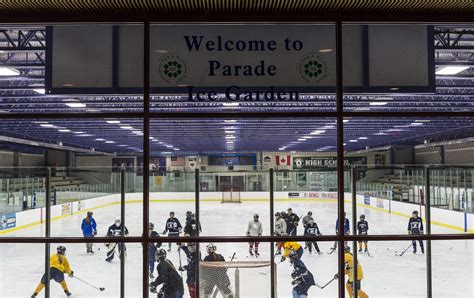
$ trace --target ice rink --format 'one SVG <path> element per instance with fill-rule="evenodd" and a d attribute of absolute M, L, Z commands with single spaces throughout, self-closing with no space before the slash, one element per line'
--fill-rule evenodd
<path fill-rule="evenodd" d="M 365 254 L 359 255 L 359 261 L 363 267 L 365 277 L 362 281 L 362 287 L 370 297 L 426 297 L 426 257 L 419 252 L 414 255 L 410 249 L 402 258 L 394 254 L 411 244 L 407 241 L 395 242 L 369 242 L 370 257 Z M 432 242 L 433 266 L 433 297 L 473 297 L 474 248 L 473 241 L 436 241 Z M 0 272 L 0 297 L 30 297 L 41 277 L 44 266 L 44 244 L 0 244 L 1 265 Z M 93 289 L 75 279 L 65 278 L 74 297 L 119 297 L 120 263 L 117 259 L 110 263 L 105 262 L 105 245 L 95 244 L 95 255 L 86 255 L 84 244 L 67 244 L 67 256 L 76 275 L 106 289 L 103 293 Z M 269 235 L 269 201 L 245 201 L 240 204 L 226 204 L 202 201 L 200 213 L 203 235 L 213 236 L 234 235 L 245 235 L 248 222 L 255 212 L 259 214 L 264 227 L 264 234 Z M 333 235 L 337 212 L 336 201 L 275 201 L 275 211 L 285 210 L 290 206 L 301 218 L 310 210 L 323 235 Z M 358 214 L 365 214 L 370 227 L 369 234 L 406 234 L 408 218 L 358 206 Z M 333 242 L 318 242 L 323 255 L 310 255 L 306 250 L 302 259 L 319 284 L 324 284 L 332 278 L 337 271 L 337 254 L 327 254 Z M 140 244 L 127 244 L 126 275 L 126 297 L 141 297 L 142 287 L 142 252 Z M 270 274 L 268 268 L 241 271 L 241 297 L 269 297 Z M 150 206 L 150 219 L 155 225 L 155 230 L 162 233 L 169 212 L 173 211 L 184 226 L 185 212 L 194 209 L 194 201 L 178 202 L 152 202 Z M 80 224 L 85 212 L 52 221 L 52 236 L 81 236 Z M 291 297 L 291 267 L 288 261 L 281 263 L 277 255 L 277 297 Z M 93 209 L 98 226 L 99 235 L 105 235 L 107 229 L 120 213 L 120 204 Z M 235 261 L 253 261 L 256 257 L 248 257 L 248 243 L 217 243 L 217 250 L 229 261 L 235 251 Z M 131 235 L 138 236 L 142 233 L 142 203 L 126 203 L 126 223 Z M 337 281 L 322 289 L 311 287 L 308 297 L 338 297 Z M 43 232 L 39 225 L 9 233 L 4 236 L 40 236 Z M 259 260 L 271 260 L 269 244 L 261 244 Z M 51 282 L 52 297 L 66 297 L 59 285 Z M 177 246 L 173 244 L 172 250 L 168 255 L 174 265 L 179 266 Z M 432 233 L 451 233 L 455 231 L 433 224 Z M 298 235 L 303 235 L 303 227 L 299 225 Z M 51 251 L 55 251 L 57 243 L 51 245 Z M 186 259 L 182 253 L 182 263 L 186 265 Z M 205 243 L 200 247 L 205 255 Z M 351 210 L 350 204 L 346 204 L 346 210 Z M 349 220 L 352 213 L 348 212 Z"/>

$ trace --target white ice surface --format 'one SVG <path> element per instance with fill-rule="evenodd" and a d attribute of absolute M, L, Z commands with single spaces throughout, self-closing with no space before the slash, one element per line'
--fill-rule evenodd
<path fill-rule="evenodd" d="M 406 248 L 410 243 L 406 241 L 400 242 L 370 242 L 369 249 L 374 258 L 359 254 L 359 260 L 363 267 L 365 276 L 362 282 L 362 287 L 370 297 L 426 297 L 426 256 L 419 253 L 415 255 L 410 250 L 402 257 L 395 256 L 395 251 Z M 433 297 L 474 297 L 473 283 L 474 279 L 474 249 L 473 241 L 436 241 L 432 243 Z M 44 244 L 0 244 L 0 297 L 30 297 L 41 277 L 44 266 Z M 67 244 L 67 256 L 76 275 L 98 286 L 107 288 L 105 292 L 100 292 L 83 284 L 75 279 L 65 278 L 74 297 L 119 297 L 120 264 L 117 258 L 111 263 L 105 262 L 105 247 L 101 244 L 96 244 L 96 255 L 86 255 L 84 244 Z M 259 213 L 264 226 L 264 234 L 269 233 L 269 202 L 246 202 L 239 204 L 223 204 L 216 202 L 201 202 L 202 235 L 244 235 L 248 221 L 252 219 L 253 213 Z M 302 215 L 311 210 L 323 234 L 333 234 L 336 215 L 336 202 L 275 202 L 275 210 L 284 210 L 291 206 L 297 214 Z M 337 271 L 337 254 L 327 254 L 333 243 L 319 242 L 323 255 L 309 255 L 306 250 L 302 258 L 320 285 L 328 282 Z M 407 218 L 360 207 L 357 214 L 364 213 L 370 225 L 370 234 L 404 234 L 406 230 Z M 126 263 L 126 297 L 141 297 L 142 253 L 141 244 L 127 244 L 128 252 Z M 184 225 L 185 210 L 194 210 L 194 202 L 161 202 L 151 204 L 151 221 L 155 223 L 156 230 L 161 233 L 169 211 L 173 210 Z M 269 295 L 270 275 L 257 269 L 251 273 L 241 274 L 242 296 L 265 297 Z M 80 223 L 85 214 L 80 214 L 54 221 L 52 225 L 52 235 L 57 236 L 81 236 Z M 126 206 L 126 224 L 132 235 L 140 235 L 142 222 L 142 204 L 129 202 Z M 114 221 L 114 217 L 120 214 L 120 205 L 114 205 L 93 210 L 98 225 L 99 235 L 104 235 L 108 226 Z M 278 264 L 277 297 L 291 297 L 290 277 L 291 269 L 289 262 Z M 228 261 L 235 251 L 237 260 L 249 261 L 246 243 L 217 243 L 218 250 Z M 337 297 L 337 281 L 322 290 L 313 286 L 309 292 L 309 297 Z M 36 226 L 11 233 L 4 236 L 37 236 L 41 234 L 43 226 Z M 260 260 L 270 260 L 269 244 L 262 244 Z M 52 297 L 65 297 L 59 285 L 52 281 Z M 178 267 L 178 254 L 174 243 L 169 258 Z M 452 230 L 433 225 L 433 233 L 459 233 Z M 299 236 L 303 231 L 301 225 L 298 231 Z M 350 206 L 346 204 L 346 210 L 350 210 Z M 51 245 L 53 250 L 58 244 Z M 352 213 L 348 212 L 349 219 Z"/>

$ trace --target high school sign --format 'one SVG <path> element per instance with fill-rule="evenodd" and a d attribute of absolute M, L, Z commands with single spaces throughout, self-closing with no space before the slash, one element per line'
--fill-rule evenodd
<path fill-rule="evenodd" d="M 326 157 L 324 158 L 320 157 L 293 157 L 293 170 L 337 170 L 337 157 Z M 345 157 L 344 160 L 344 167 L 357 166 L 367 166 L 367 157 Z"/>

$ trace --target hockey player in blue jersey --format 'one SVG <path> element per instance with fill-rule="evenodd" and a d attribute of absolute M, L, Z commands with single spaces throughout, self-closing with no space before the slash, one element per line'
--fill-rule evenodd
<path fill-rule="evenodd" d="M 408 227 L 408 234 L 414 235 L 418 235 L 423 234 L 423 224 L 422 220 L 418 215 L 418 210 L 417 212 L 416 210 L 412 212 L 412 216 L 409 220 Z M 416 240 L 412 240 L 413 249 L 413 253 L 416 254 L 417 250 Z M 421 247 L 421 252 L 424 253 L 424 248 L 423 241 L 419 239 L 420 249 Z"/>
<path fill-rule="evenodd" d="M 97 227 L 95 219 L 93 217 L 93 212 L 89 211 L 88 211 L 86 216 L 83 220 L 81 225 L 81 229 L 85 238 L 92 238 L 97 235 Z M 94 253 L 93 248 L 93 242 L 88 242 L 90 243 L 86 243 L 86 248 L 88 255 L 89 253 L 93 254 Z"/>
<path fill-rule="evenodd" d="M 188 243 L 188 246 L 182 245 L 179 248 L 183 250 L 187 257 L 187 265 L 183 266 L 178 269 L 180 271 L 186 271 L 187 273 L 186 284 L 187 282 L 190 298 L 196 298 L 196 266 L 199 258 L 198 257 L 198 253 L 196 247 L 196 243 Z"/>
<path fill-rule="evenodd" d="M 161 247 L 162 243 L 161 242 L 157 242 L 153 243 L 151 241 L 148 245 L 149 265 L 149 277 L 154 279 L 154 275 L 153 275 L 155 267 L 156 258 L 156 254 L 157 250 Z M 155 238 L 159 237 L 159 235 L 154 229 L 154 224 L 150 222 L 149 225 L 149 234 L 150 238 Z"/>
<path fill-rule="evenodd" d="M 169 215 L 170 216 L 167 221 L 165 225 L 165 229 L 162 234 L 164 234 L 168 233 L 168 237 L 178 237 L 181 232 L 182 228 L 182 226 L 180 222 L 176 217 L 175 219 L 175 214 L 172 210 Z M 169 242 L 168 252 L 169 251 L 171 251 L 171 242 Z"/>
<path fill-rule="evenodd" d="M 306 267 L 304 263 L 298 257 L 295 252 L 291 252 L 289 255 L 290 262 L 293 266 L 293 271 L 291 274 L 292 279 L 293 279 L 291 283 L 293 286 L 292 294 L 293 298 L 304 298 L 308 297 L 308 291 L 311 286 L 315 285 L 314 277 L 310 271 Z"/>
<path fill-rule="evenodd" d="M 344 235 L 349 235 L 350 233 L 350 225 L 349 220 L 346 216 L 346 212 L 344 212 Z M 337 218 L 335 229 L 336 235 L 338 235 L 339 231 L 339 221 Z M 336 250 L 337 246 L 337 241 L 335 241 L 334 245 L 331 249 L 330 253 L 334 252 Z M 347 246 L 347 242 L 346 243 L 345 241 L 344 246 Z"/>
<path fill-rule="evenodd" d="M 309 218 L 306 223 L 305 228 L 304 235 L 307 236 L 317 236 L 321 235 L 318 225 L 314 222 L 313 218 Z M 313 245 L 315 249 L 318 254 L 321 254 L 320 250 L 316 241 L 307 241 L 306 243 L 306 247 L 311 255 L 312 251 Z"/>

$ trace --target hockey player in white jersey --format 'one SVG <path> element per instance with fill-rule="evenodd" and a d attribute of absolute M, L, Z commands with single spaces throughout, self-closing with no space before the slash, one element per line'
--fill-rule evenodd
<path fill-rule="evenodd" d="M 262 235 L 263 231 L 262 224 L 259 220 L 259 215 L 254 213 L 253 220 L 249 221 L 247 230 L 246 235 L 250 237 L 257 237 Z M 256 258 L 257 257 L 259 256 L 258 246 L 259 248 L 259 242 L 255 241 L 251 241 L 250 243 L 249 241 L 249 253 L 252 257 L 255 253 Z"/>
<path fill-rule="evenodd" d="M 287 228 L 286 222 L 280 212 L 276 212 L 278 213 L 275 213 L 275 227 L 274 232 L 276 236 L 286 236 L 286 232 Z M 281 254 L 281 250 L 283 246 L 283 243 L 281 242 L 276 242 L 277 250 L 276 254 L 279 255 Z"/>

